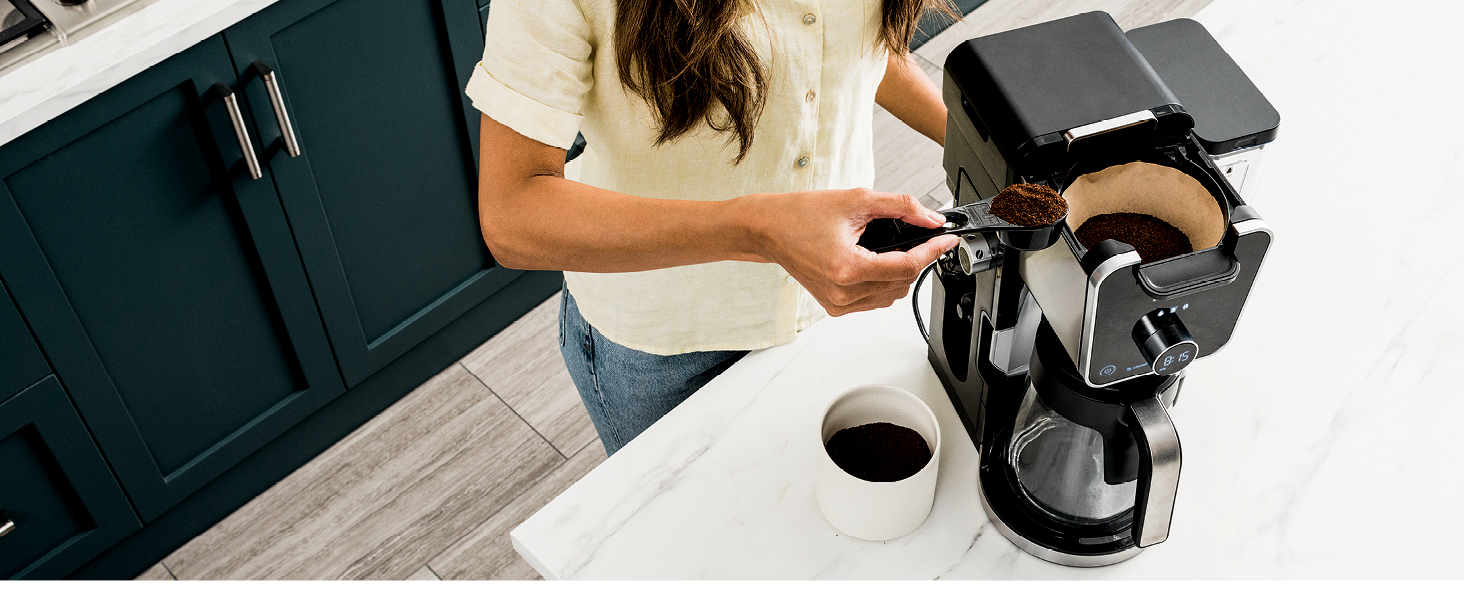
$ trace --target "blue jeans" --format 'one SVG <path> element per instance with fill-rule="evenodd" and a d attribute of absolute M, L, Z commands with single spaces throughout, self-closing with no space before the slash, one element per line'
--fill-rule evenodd
<path fill-rule="evenodd" d="M 722 373 L 744 355 L 747 351 L 707 351 L 665 356 L 638 351 L 612 342 L 584 320 L 566 286 L 561 294 L 560 339 L 561 352 L 573 381 L 608 454 L 613 454 L 713 378 Z"/>

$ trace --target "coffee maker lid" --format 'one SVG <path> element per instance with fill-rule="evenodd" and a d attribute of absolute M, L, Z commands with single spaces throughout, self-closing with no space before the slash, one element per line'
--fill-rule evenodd
<path fill-rule="evenodd" d="M 967 114 L 984 137 L 989 135 L 1015 170 L 1023 175 L 1058 173 L 1079 159 L 1083 146 L 1102 148 L 1111 144 L 1186 134 L 1195 124 L 1169 88 L 1106 12 L 1091 12 L 969 40 L 952 51 L 945 63 L 946 72 L 961 90 Z M 1123 128 L 1123 135 L 1095 135 L 1089 143 L 1083 136 Z"/>
<path fill-rule="evenodd" d="M 1208 153 L 1217 155 L 1270 142 L 1276 138 L 1280 119 L 1279 113 L 1229 55 L 1201 24 L 1189 19 L 1177 19 L 1132 30 L 1127 33 L 1128 38 L 1145 57 L 1196 122 L 1194 132 Z"/>

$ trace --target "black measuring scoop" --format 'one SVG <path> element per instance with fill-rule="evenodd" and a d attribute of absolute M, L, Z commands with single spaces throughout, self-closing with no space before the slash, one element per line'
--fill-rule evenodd
<path fill-rule="evenodd" d="M 1052 246 L 1059 238 L 1059 225 L 1066 217 L 1066 212 L 1052 223 L 1036 226 L 1024 226 L 1011 223 L 990 213 L 994 196 L 962 206 L 940 211 L 947 219 L 943 228 L 924 228 L 909 224 L 897 219 L 876 219 L 869 222 L 859 240 L 859 245 L 875 252 L 907 251 L 932 238 L 947 234 L 965 235 L 984 232 L 995 232 L 1002 243 L 1019 250 L 1036 251 Z"/>

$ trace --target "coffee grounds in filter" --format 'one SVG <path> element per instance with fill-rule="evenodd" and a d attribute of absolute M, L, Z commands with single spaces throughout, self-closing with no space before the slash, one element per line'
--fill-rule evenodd
<path fill-rule="evenodd" d="M 1054 190 L 1044 185 L 1022 183 L 1009 186 L 993 197 L 990 213 L 1012 224 L 1030 227 L 1049 225 L 1064 217 L 1069 209 L 1065 199 Z"/>
<path fill-rule="evenodd" d="M 885 422 L 879 422 L 839 430 L 826 442 L 826 449 L 831 459 L 843 470 L 861 479 L 877 482 L 889 482 L 903 480 L 922 470 L 931 458 L 931 451 L 922 435 L 912 429 Z"/>
<path fill-rule="evenodd" d="M 1133 246 L 1139 253 L 1144 264 L 1191 252 L 1192 248 L 1188 236 L 1167 222 L 1154 216 L 1138 213 L 1120 212 L 1093 216 L 1083 223 L 1074 233 L 1083 246 L 1090 249 L 1105 240 L 1112 239 Z"/>

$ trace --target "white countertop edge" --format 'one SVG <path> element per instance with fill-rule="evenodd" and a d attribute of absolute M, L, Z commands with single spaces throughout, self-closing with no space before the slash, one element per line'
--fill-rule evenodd
<path fill-rule="evenodd" d="M 563 579 L 553 572 L 529 551 L 520 540 L 514 531 L 510 531 L 510 539 L 512 546 L 516 552 L 538 572 L 545 580 L 554 581 L 562 580 Z"/>
<path fill-rule="evenodd" d="M 116 85 L 218 33 L 279 0 L 159 0 L 68 46 L 57 48 L 0 77 L 0 144 L 8 143 Z"/>

